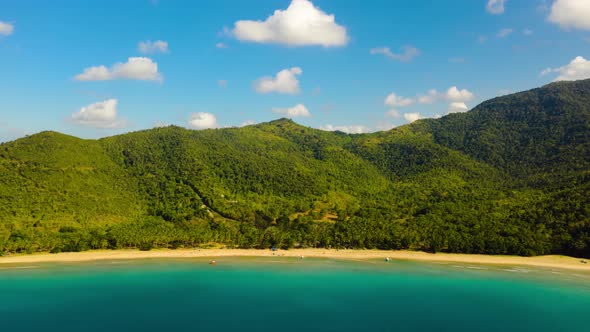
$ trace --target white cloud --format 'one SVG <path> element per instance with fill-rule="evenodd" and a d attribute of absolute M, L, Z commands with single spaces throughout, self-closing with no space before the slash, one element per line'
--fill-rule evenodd
<path fill-rule="evenodd" d="M 224 43 L 220 42 L 219 42 L 215 45 L 217 47 L 215 48 L 221 49 L 225 49 L 229 47 Z"/>
<path fill-rule="evenodd" d="M 532 32 L 534 31 L 528 28 L 524 28 L 526 29 L 523 29 L 522 33 L 524 34 L 522 35 L 529 36 L 533 35 L 534 32 Z"/>
<path fill-rule="evenodd" d="M 277 73 L 276 77 L 263 77 L 255 81 L 254 84 L 255 89 L 258 93 L 262 93 L 264 94 L 273 92 L 287 94 L 295 94 L 300 93 L 299 82 L 296 76 L 302 74 L 301 68 L 297 67 L 293 67 L 293 68 L 281 70 L 281 71 Z"/>
<path fill-rule="evenodd" d="M 14 25 L 9 23 L 0 21 L 0 35 L 5 35 L 7 36 L 13 34 L 14 30 Z"/>
<path fill-rule="evenodd" d="M 590 30 L 590 1 L 586 0 L 556 0 L 551 7 L 551 10 L 548 19 L 549 21 L 558 25 L 565 29 L 573 29 Z"/>
<path fill-rule="evenodd" d="M 222 88 L 226 88 L 228 85 L 228 81 L 226 80 L 218 80 L 217 82 L 218 86 Z"/>
<path fill-rule="evenodd" d="M 465 62 L 465 58 L 461 57 L 451 57 L 453 58 L 449 58 L 449 62 L 454 63 L 463 63 Z"/>
<path fill-rule="evenodd" d="M 321 130 L 328 131 L 340 131 L 346 133 L 353 134 L 357 134 L 366 133 L 370 131 L 367 127 L 360 125 L 338 126 L 336 126 L 329 124 L 320 127 Z"/>
<path fill-rule="evenodd" d="M 400 113 L 395 109 L 391 109 L 385 114 L 387 117 L 398 118 L 400 117 Z"/>
<path fill-rule="evenodd" d="M 311 116 L 311 114 L 306 107 L 302 104 L 298 104 L 290 108 L 274 108 L 273 107 L 272 112 L 290 117 L 307 117 Z"/>
<path fill-rule="evenodd" d="M 189 118 L 188 123 L 189 128 L 201 130 L 200 129 L 218 128 L 217 120 L 214 114 L 203 112 L 198 112 L 196 113 L 192 113 Z"/>
<path fill-rule="evenodd" d="M 416 103 L 423 104 L 433 104 L 439 102 L 451 102 L 447 111 L 452 112 L 467 111 L 469 107 L 464 103 L 471 100 L 474 98 L 474 94 L 470 91 L 466 89 L 460 89 L 455 86 L 451 86 L 447 91 L 441 93 L 434 89 L 429 90 L 426 94 L 420 94 L 413 98 L 407 98 L 399 96 L 394 93 L 389 94 L 386 98 L 384 104 L 388 106 L 397 108 L 410 106 Z M 412 122 L 423 117 L 421 117 L 420 113 L 407 113 L 402 116 L 409 122 Z M 392 109 L 385 113 L 385 116 L 390 117 L 400 117 L 400 115 L 396 109 Z"/>
<path fill-rule="evenodd" d="M 161 128 L 170 126 L 170 124 L 162 121 L 157 120 L 159 121 L 157 121 L 153 122 L 152 127 L 155 128 Z"/>
<path fill-rule="evenodd" d="M 420 50 L 412 46 L 403 46 L 403 52 L 399 54 L 394 53 L 387 47 L 382 47 L 374 48 L 370 50 L 370 54 L 374 55 L 377 54 L 381 54 L 391 59 L 406 62 L 410 61 L 421 54 Z"/>
<path fill-rule="evenodd" d="M 418 120 L 423 118 L 420 113 L 416 112 L 412 113 L 406 113 L 403 115 L 405 120 L 409 123 L 411 123 Z"/>
<path fill-rule="evenodd" d="M 556 73 L 560 74 L 553 80 L 555 81 L 568 81 L 585 79 L 590 78 L 590 62 L 581 56 L 577 56 L 568 64 L 564 66 L 557 68 L 548 68 L 542 71 L 541 75 L 546 75 L 552 73 Z"/>
<path fill-rule="evenodd" d="M 499 38 L 504 38 L 510 35 L 513 31 L 513 29 L 509 28 L 504 28 L 499 31 L 496 36 Z"/>
<path fill-rule="evenodd" d="M 448 89 L 444 96 L 445 99 L 450 101 L 457 102 L 465 102 L 470 100 L 474 97 L 473 93 L 466 89 L 459 90 L 456 86 L 452 86 L 452 87 Z"/>
<path fill-rule="evenodd" d="M 326 47 L 343 46 L 348 43 L 349 38 L 345 27 L 338 25 L 335 21 L 335 16 L 327 14 L 318 8 L 314 6 L 312 2 L 307 0 L 293 0 L 286 10 L 277 10 L 264 21 L 241 20 L 236 22 L 231 34 L 239 40 L 260 43 L 273 43 L 294 46 L 319 45 Z"/>
<path fill-rule="evenodd" d="M 74 113 L 70 116 L 70 120 L 74 123 L 78 125 L 88 126 L 98 128 L 120 128 L 125 126 L 125 121 L 118 119 L 117 112 L 117 106 L 118 102 L 117 99 L 109 99 L 102 102 L 97 102 L 81 108 L 78 112 Z"/>
<path fill-rule="evenodd" d="M 138 50 L 142 53 L 146 54 L 159 53 L 168 53 L 169 51 L 168 46 L 168 42 L 160 40 L 155 41 L 153 42 L 149 40 L 145 41 L 142 41 L 138 43 Z"/>
<path fill-rule="evenodd" d="M 487 40 L 487 36 L 482 35 L 478 36 L 478 40 L 477 38 L 478 43 L 482 44 L 486 42 Z"/>
<path fill-rule="evenodd" d="M 83 73 L 76 75 L 75 79 L 79 81 L 98 81 L 122 79 L 139 80 L 158 81 L 163 79 L 158 71 L 158 65 L 149 58 L 143 57 L 130 57 L 126 63 L 117 63 L 109 68 L 105 67 L 104 65 L 86 68 Z"/>
<path fill-rule="evenodd" d="M 409 106 L 415 103 L 415 100 L 412 99 L 399 96 L 394 93 L 391 93 L 385 98 L 384 103 L 385 105 L 393 107 L 404 107 Z"/>
<path fill-rule="evenodd" d="M 491 14 L 496 15 L 503 14 L 505 10 L 504 6 L 507 1 L 508 0 L 488 0 L 486 7 L 486 10 Z"/>
<path fill-rule="evenodd" d="M 419 95 L 418 98 L 418 102 L 422 104 L 431 104 L 437 101 L 442 97 L 436 89 L 432 89 L 428 91 L 426 95 Z"/>
<path fill-rule="evenodd" d="M 448 114 L 453 113 L 459 113 L 466 112 L 469 110 L 466 104 L 462 102 L 453 102 L 449 105 L 448 110 Z"/>
<path fill-rule="evenodd" d="M 257 124 L 256 123 L 256 122 L 252 120 L 248 120 L 243 122 L 239 125 L 239 127 L 243 127 L 253 125 Z"/>
<path fill-rule="evenodd" d="M 445 93 L 441 93 L 434 89 L 429 90 L 426 95 L 419 95 L 417 98 L 418 103 L 423 104 L 432 104 L 436 102 L 442 101 L 459 102 L 465 102 L 473 99 L 474 95 L 473 93 L 466 89 L 460 89 L 455 86 L 451 86 Z"/>

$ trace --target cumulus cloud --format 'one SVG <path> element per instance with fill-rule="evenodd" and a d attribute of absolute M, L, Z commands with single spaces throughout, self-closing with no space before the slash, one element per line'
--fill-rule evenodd
<path fill-rule="evenodd" d="M 441 94 L 435 89 L 432 89 L 428 91 L 426 95 L 419 95 L 417 99 L 420 104 L 431 104 L 437 101 L 441 98 Z"/>
<path fill-rule="evenodd" d="M 448 114 L 453 113 L 458 113 L 467 112 L 468 110 L 468 108 L 466 104 L 462 102 L 451 102 L 448 108 Z"/>
<path fill-rule="evenodd" d="M 468 108 L 465 102 L 472 100 L 474 96 L 472 92 L 466 89 L 460 89 L 455 86 L 452 86 L 444 92 L 439 92 L 435 89 L 428 90 L 425 94 L 420 94 L 413 98 L 407 98 L 399 96 L 394 93 L 390 93 L 385 99 L 384 103 L 386 106 L 399 108 L 400 107 L 406 107 L 415 104 L 433 104 L 439 102 L 450 102 L 448 110 L 450 113 L 459 112 L 466 112 Z M 407 113 L 403 115 L 407 122 L 412 122 L 421 118 L 420 113 Z M 385 113 L 385 117 L 391 117 L 395 118 L 400 117 L 399 112 L 394 108 Z"/>
<path fill-rule="evenodd" d="M 168 42 L 160 40 L 155 41 L 153 42 L 149 40 L 145 41 L 142 41 L 138 43 L 138 50 L 142 53 L 146 54 L 159 53 L 168 53 L 169 49 L 168 48 Z"/>
<path fill-rule="evenodd" d="M 234 27 L 231 33 L 239 40 L 244 41 L 260 43 L 270 43 L 281 44 L 291 46 L 297 46 L 318 45 L 326 47 L 343 46 L 347 44 L 349 39 L 346 28 L 336 23 L 334 15 L 327 14 L 318 8 L 314 6 L 312 2 L 308 0 L 293 0 L 286 10 L 276 10 L 273 14 L 263 21 L 242 20 L 235 22 Z"/>
<path fill-rule="evenodd" d="M 192 113 L 189 118 L 188 123 L 188 127 L 193 129 L 202 130 L 200 129 L 218 128 L 217 120 L 214 114 L 210 113 L 202 112 L 198 112 L 196 113 Z"/>
<path fill-rule="evenodd" d="M 415 113 L 406 113 L 403 115 L 405 120 L 409 123 L 411 123 L 418 120 L 423 118 L 421 114 L 417 112 L 413 112 Z"/>
<path fill-rule="evenodd" d="M 229 47 L 224 43 L 220 42 L 219 42 L 215 44 L 216 48 L 220 49 L 224 49 Z"/>
<path fill-rule="evenodd" d="M 549 21 L 558 25 L 565 29 L 571 29 L 590 30 L 590 1 L 584 0 L 556 0 L 551 7 L 551 10 L 548 19 Z"/>
<path fill-rule="evenodd" d="M 496 15 L 503 14 L 505 10 L 504 6 L 507 1 L 508 0 L 488 0 L 486 7 L 487 12 L 491 14 Z"/>
<path fill-rule="evenodd" d="M 499 31 L 496 36 L 499 38 L 504 38 L 512 34 L 513 30 L 514 29 L 508 28 L 504 28 Z"/>
<path fill-rule="evenodd" d="M 255 81 L 254 84 L 255 89 L 258 93 L 262 93 L 264 94 L 273 92 L 287 94 L 295 94 L 300 93 L 299 82 L 296 76 L 302 74 L 301 68 L 297 67 L 293 67 L 293 68 L 281 70 L 281 71 L 277 73 L 276 77 L 263 77 Z"/>
<path fill-rule="evenodd" d="M 330 131 L 340 131 L 345 133 L 354 134 L 366 133 L 370 131 L 366 126 L 359 125 L 355 125 L 341 126 L 328 124 L 320 127 L 321 130 Z"/>
<path fill-rule="evenodd" d="M 272 112 L 283 115 L 289 117 L 309 117 L 312 115 L 311 114 L 306 107 L 302 104 L 298 104 L 290 108 L 274 108 L 273 107 Z"/>
<path fill-rule="evenodd" d="M 473 93 L 466 89 L 458 89 L 456 86 L 449 88 L 443 96 L 444 100 L 451 102 L 448 107 L 448 114 L 452 113 L 467 112 L 469 109 L 465 102 L 472 100 L 474 97 Z"/>
<path fill-rule="evenodd" d="M 380 47 L 371 49 L 370 52 L 371 55 L 379 54 L 383 55 L 390 59 L 397 60 L 404 62 L 410 61 L 421 54 L 420 50 L 412 46 L 403 46 L 403 52 L 398 54 L 393 52 L 387 47 Z"/>
<path fill-rule="evenodd" d="M 473 93 L 466 89 L 459 89 L 455 86 L 451 86 L 444 95 L 444 99 L 455 102 L 465 102 L 470 100 L 474 97 Z"/>
<path fill-rule="evenodd" d="M 117 63 L 108 68 L 104 65 L 86 68 L 82 73 L 75 76 L 75 79 L 79 81 L 98 81 L 122 79 L 137 80 L 158 81 L 162 79 L 162 77 L 158 71 L 158 65 L 149 58 L 143 57 L 130 57 L 126 63 Z"/>
<path fill-rule="evenodd" d="M 526 29 L 523 29 L 522 33 L 524 34 L 522 35 L 529 36 L 533 35 L 534 32 L 532 32 L 534 31 L 528 28 L 524 28 Z"/>
<path fill-rule="evenodd" d="M 585 79 L 590 78 L 590 61 L 581 56 L 577 56 L 568 64 L 564 66 L 557 68 L 548 68 L 542 71 L 541 75 L 546 75 L 552 73 L 556 73 L 560 74 L 553 80 L 555 81 L 568 81 Z"/>
<path fill-rule="evenodd" d="M 440 102 L 449 102 L 449 112 L 467 111 L 469 107 L 464 103 L 471 100 L 474 98 L 474 94 L 470 91 L 466 89 L 460 89 L 455 86 L 452 86 L 444 92 L 440 92 L 435 89 L 431 89 L 425 94 L 419 94 L 414 98 L 407 98 L 399 96 L 394 93 L 389 94 L 386 98 L 384 103 L 387 106 L 398 108 L 403 107 L 410 106 L 417 103 L 420 104 L 432 104 Z M 407 113 L 403 115 L 407 121 L 412 122 L 420 118 L 420 113 Z M 392 109 L 384 114 L 388 117 L 399 117 L 400 115 L 396 109 Z"/>
<path fill-rule="evenodd" d="M 472 92 L 466 89 L 460 89 L 455 86 L 451 86 L 446 92 L 440 92 L 435 89 L 429 90 L 426 94 L 420 95 L 416 98 L 419 104 L 432 104 L 436 102 L 442 101 L 459 102 L 465 102 L 473 99 L 474 95 Z"/>
<path fill-rule="evenodd" d="M 78 112 L 74 113 L 70 116 L 70 120 L 75 124 L 80 125 L 98 128 L 121 128 L 125 126 L 125 121 L 118 118 L 117 111 L 117 106 L 118 102 L 117 99 L 109 99 L 102 102 L 97 102 L 81 108 Z"/>
<path fill-rule="evenodd" d="M 391 93 L 385 98 L 384 103 L 385 105 L 393 107 L 404 107 L 409 106 L 415 103 L 415 100 L 411 98 L 407 98 L 399 96 L 394 93 Z"/>
<path fill-rule="evenodd" d="M 0 35 L 5 35 L 7 36 L 13 34 L 14 30 L 14 25 L 6 22 L 0 21 Z"/>

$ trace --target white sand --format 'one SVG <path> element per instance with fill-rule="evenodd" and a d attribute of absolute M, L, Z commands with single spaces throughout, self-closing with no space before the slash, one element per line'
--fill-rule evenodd
<path fill-rule="evenodd" d="M 126 250 L 102 250 L 72 253 L 17 255 L 0 257 L 0 264 L 21 264 L 47 262 L 78 262 L 100 260 L 160 258 L 184 258 L 207 257 L 211 258 L 232 256 L 269 257 L 277 256 L 294 257 L 317 257 L 360 260 L 367 259 L 384 259 L 389 256 L 392 260 L 407 260 L 437 262 L 447 262 L 504 265 L 533 266 L 551 268 L 590 271 L 590 264 L 584 264 L 581 259 L 558 255 L 530 257 L 453 254 L 439 253 L 435 254 L 413 251 L 356 250 L 314 249 L 297 249 L 272 251 L 268 250 L 242 249 L 179 249 L 175 250 L 159 249 L 150 251 Z"/>

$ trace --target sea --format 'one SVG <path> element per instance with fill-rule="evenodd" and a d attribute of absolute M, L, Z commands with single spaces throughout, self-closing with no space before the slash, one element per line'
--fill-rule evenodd
<path fill-rule="evenodd" d="M 370 260 L 361 261 L 283 257 L 235 258 L 215 258 L 217 265 L 210 265 L 210 259 L 159 259 L 98 261 L 86 263 L 55 263 L 0 265 L 0 331 L 42 331 L 46 332 L 87 331 L 271 331 L 276 332 L 299 331 L 470 331 L 570 331 L 581 332 L 590 331 L 590 273 L 580 271 L 510 266 Z"/>

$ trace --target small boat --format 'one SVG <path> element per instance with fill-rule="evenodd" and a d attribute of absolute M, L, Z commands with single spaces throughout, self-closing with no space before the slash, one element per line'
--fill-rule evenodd
<path fill-rule="evenodd" d="M 390 257 L 386 257 L 385 260 L 386 262 L 390 262 L 391 261 Z"/>
<path fill-rule="evenodd" d="M 211 260 L 209 263 L 209 265 L 215 265 L 218 263 L 214 260 Z"/>

